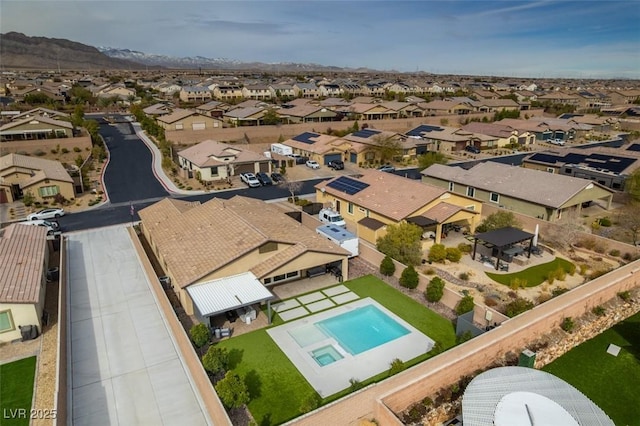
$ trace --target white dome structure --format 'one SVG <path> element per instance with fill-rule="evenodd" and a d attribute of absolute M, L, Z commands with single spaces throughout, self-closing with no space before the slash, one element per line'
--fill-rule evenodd
<path fill-rule="evenodd" d="M 561 379 L 543 371 L 525 367 L 501 367 L 484 372 L 473 379 L 465 390 L 462 401 L 462 418 L 465 426 L 583 426 L 615 426 L 613 421 L 601 409 L 578 390 Z"/>

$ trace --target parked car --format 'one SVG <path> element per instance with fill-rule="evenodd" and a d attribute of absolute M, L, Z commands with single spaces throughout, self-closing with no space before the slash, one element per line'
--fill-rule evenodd
<path fill-rule="evenodd" d="M 295 159 L 296 164 L 305 164 L 309 159 L 308 157 L 304 157 L 300 156 Z"/>
<path fill-rule="evenodd" d="M 274 184 L 278 184 L 285 180 L 282 174 L 275 172 L 271 174 L 272 183 L 273 182 Z"/>
<path fill-rule="evenodd" d="M 565 145 L 565 141 L 564 140 L 559 138 L 554 138 L 556 139 L 550 139 L 548 142 L 555 145 L 563 146 Z"/>
<path fill-rule="evenodd" d="M 314 169 L 319 169 L 320 167 L 319 163 L 317 161 L 313 160 L 307 160 L 306 162 L 306 166 L 311 168 Z"/>
<path fill-rule="evenodd" d="M 241 173 L 240 176 L 241 180 L 250 187 L 257 187 L 262 186 L 260 182 L 253 173 Z"/>
<path fill-rule="evenodd" d="M 473 145 L 469 145 L 465 146 L 465 151 L 476 154 L 480 154 L 481 150 L 477 147 Z"/>
<path fill-rule="evenodd" d="M 61 234 L 61 229 L 58 223 L 45 220 L 41 220 L 35 219 L 37 220 L 30 220 L 17 223 L 24 225 L 37 226 L 41 226 L 47 228 L 47 235 L 57 235 Z"/>
<path fill-rule="evenodd" d="M 58 218 L 65 215 L 64 209 L 58 208 L 47 208 L 49 209 L 44 209 L 37 212 L 31 214 L 27 216 L 27 220 L 41 220 Z"/>
<path fill-rule="evenodd" d="M 378 168 L 379 171 L 388 172 L 390 173 L 395 171 L 395 167 L 389 164 L 387 164 Z"/>
<path fill-rule="evenodd" d="M 332 160 L 328 162 L 328 167 L 334 170 L 343 170 L 344 168 L 344 162 L 341 160 Z"/>
<path fill-rule="evenodd" d="M 273 183 L 271 179 L 267 174 L 263 172 L 260 172 L 256 174 L 256 177 L 261 184 L 262 186 L 272 185 Z"/>

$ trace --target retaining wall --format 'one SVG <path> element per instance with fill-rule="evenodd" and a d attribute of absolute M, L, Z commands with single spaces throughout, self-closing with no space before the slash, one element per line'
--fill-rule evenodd
<path fill-rule="evenodd" d="M 7 142 L 0 142 L 0 147 L 3 155 L 10 153 L 16 153 L 23 151 L 31 155 L 37 150 L 41 150 L 49 154 L 51 149 L 56 149 L 59 144 L 61 148 L 65 148 L 72 152 L 74 147 L 80 148 L 83 159 L 88 153 L 87 148 L 92 149 L 91 139 L 88 135 L 83 137 L 50 139 L 30 140 Z"/>

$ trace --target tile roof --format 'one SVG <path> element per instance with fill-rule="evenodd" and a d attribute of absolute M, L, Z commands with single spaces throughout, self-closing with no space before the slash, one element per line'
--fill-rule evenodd
<path fill-rule="evenodd" d="M 73 125 L 69 122 L 42 116 L 36 116 L 32 117 L 28 117 L 21 120 L 16 120 L 8 123 L 0 127 L 0 131 L 5 131 L 15 127 L 18 127 L 22 125 L 31 123 L 32 122 L 43 123 L 55 126 L 62 128 L 73 129 Z"/>
<path fill-rule="evenodd" d="M 22 183 L 21 186 L 28 186 L 43 179 L 49 179 L 66 182 L 73 182 L 73 180 L 62 164 L 60 162 L 11 153 L 0 158 L 0 178 L 4 175 L 5 170 L 14 167 L 18 167 L 33 170 L 34 174 L 30 179 Z"/>
<path fill-rule="evenodd" d="M 249 107 L 245 108 L 237 108 L 231 111 L 227 111 L 224 115 L 227 117 L 237 118 L 242 119 L 249 118 L 255 115 L 260 116 L 266 112 L 264 108 L 258 107 Z"/>
<path fill-rule="evenodd" d="M 492 123 L 470 122 L 462 127 L 463 130 L 470 132 L 482 134 L 502 138 L 507 138 L 513 135 L 514 129 L 509 126 L 505 125 L 501 125 L 496 123 Z"/>
<path fill-rule="evenodd" d="M 588 180 L 550 173 L 542 171 L 507 165 L 494 162 L 485 162 L 476 165 L 468 170 L 456 167 L 435 164 L 424 170 L 423 175 L 497 193 L 506 196 L 531 202 L 537 204 L 554 208 L 560 208 L 565 202 L 590 185 L 599 185 Z"/>
<path fill-rule="evenodd" d="M 46 228 L 39 226 L 27 226 L 19 224 L 13 224 L 0 231 L 0 280 L 0 303 L 38 303 L 44 269 L 44 258 L 47 252 Z"/>
<path fill-rule="evenodd" d="M 315 135 L 317 136 L 312 136 L 308 139 L 314 142 L 310 144 L 298 141 L 292 138 L 282 142 L 282 144 L 298 149 L 318 154 L 322 154 L 335 149 L 346 142 L 345 140 L 335 136 L 320 134 Z"/>
<path fill-rule="evenodd" d="M 362 170 L 361 178 L 351 177 L 351 178 L 368 184 L 369 186 L 355 194 L 351 195 L 326 185 L 337 178 L 317 184 L 315 188 L 367 209 L 381 215 L 397 221 L 407 218 L 422 207 L 444 195 L 447 191 L 442 188 L 412 180 L 390 173 L 373 170 Z"/>
<path fill-rule="evenodd" d="M 463 207 L 444 202 L 442 202 L 426 211 L 422 215 L 439 223 L 443 223 L 452 216 L 462 210 L 466 210 Z"/>
<path fill-rule="evenodd" d="M 192 115 L 200 115 L 194 111 L 190 110 L 182 109 L 175 109 L 174 111 L 168 114 L 157 117 L 156 120 L 169 124 L 173 123 L 188 117 Z"/>
<path fill-rule="evenodd" d="M 261 162 L 266 162 L 270 160 L 259 153 L 249 150 L 245 150 L 237 146 L 218 142 L 213 140 L 206 140 L 177 153 L 179 156 L 184 158 L 201 168 L 229 164 Z"/>
<path fill-rule="evenodd" d="M 268 242 L 275 242 L 287 245 L 298 245 L 307 251 L 328 253 L 348 256 L 349 252 L 338 247 L 288 216 L 276 207 L 262 201 L 239 196 L 226 200 L 215 198 L 203 204 L 191 203 L 167 198 L 144 209 L 140 210 L 139 214 L 144 226 L 152 234 L 152 239 L 172 273 L 177 285 L 183 288 L 226 265 L 231 263 Z M 269 270 L 268 260 L 263 253 L 260 261 L 266 265 L 246 264 L 247 269 L 257 267 L 258 272 Z M 281 257 L 276 257 L 272 263 L 278 265 L 281 261 Z M 298 255 L 298 251 L 288 250 L 290 256 Z M 282 256 L 279 251 L 273 254 Z"/>

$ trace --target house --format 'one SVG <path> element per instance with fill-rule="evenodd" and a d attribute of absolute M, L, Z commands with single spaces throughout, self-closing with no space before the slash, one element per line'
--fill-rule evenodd
<path fill-rule="evenodd" d="M 518 130 L 506 125 L 502 125 L 499 123 L 470 122 L 462 127 L 462 130 L 469 132 L 495 137 L 497 140 L 488 141 L 487 148 L 499 148 L 508 145 L 513 145 L 517 144 L 523 146 L 531 145 L 535 144 L 535 134 L 528 132 L 519 132 Z"/>
<path fill-rule="evenodd" d="M 231 107 L 227 104 L 222 102 L 216 101 L 211 101 L 204 104 L 200 105 L 195 108 L 195 111 L 203 115 L 220 119 L 222 119 L 224 112 L 228 111 Z"/>
<path fill-rule="evenodd" d="M 445 188 L 451 192 L 473 198 L 482 202 L 491 204 L 526 215 L 550 221 L 558 221 L 564 216 L 579 217 L 583 204 L 599 200 L 603 201 L 607 209 L 611 206 L 613 192 L 601 185 L 587 180 L 492 162 L 484 162 L 476 165 L 468 170 L 458 167 L 435 164 L 422 171 L 423 182 Z"/>
<path fill-rule="evenodd" d="M 581 97 L 577 95 L 572 94 L 568 94 L 558 91 L 538 96 L 538 101 L 543 102 L 548 102 L 552 104 L 557 104 L 579 106 L 581 102 Z"/>
<path fill-rule="evenodd" d="M 435 242 L 440 243 L 443 235 L 450 226 L 459 225 L 473 232 L 480 220 L 481 210 L 481 203 L 469 197 L 457 194 L 438 187 L 377 170 L 365 169 L 357 176 L 340 176 L 316 185 L 316 200 L 340 213 L 346 221 L 349 228 L 354 228 L 358 237 L 374 244 L 381 237 L 385 235 L 387 226 L 405 221 L 417 224 L 425 231 L 435 232 Z"/>
<path fill-rule="evenodd" d="M 34 201 L 41 202 L 50 201 L 59 194 L 67 200 L 75 199 L 75 189 L 74 180 L 60 162 L 11 153 L 0 158 L 0 203 L 13 202 L 23 198 L 24 194 L 29 193 L 34 197 Z"/>
<path fill-rule="evenodd" d="M 244 108 L 236 108 L 224 113 L 224 118 L 235 126 L 254 125 L 254 126 L 263 124 L 263 119 L 265 114 L 268 110 L 263 107 L 248 107 Z"/>
<path fill-rule="evenodd" d="M 242 88 L 242 94 L 245 99 L 260 100 L 268 100 L 272 98 L 272 94 L 270 89 L 268 85 L 260 84 L 255 84 L 251 85 L 247 85 Z"/>
<path fill-rule="evenodd" d="M 205 182 L 224 180 L 241 173 L 248 172 L 254 173 L 261 172 L 271 173 L 270 159 L 254 151 L 242 149 L 238 146 L 221 143 L 213 140 L 206 140 L 177 153 L 181 169 L 190 171 L 192 175 Z"/>
<path fill-rule="evenodd" d="M 326 82 L 328 83 L 321 84 L 317 85 L 320 90 L 322 97 L 338 97 L 342 95 L 343 91 L 340 85 Z"/>
<path fill-rule="evenodd" d="M 48 268 L 49 253 L 47 239 L 47 230 L 40 226 L 26 226 L 19 224 L 12 224 L 5 228 L 0 230 L 0 283 L 0 343 L 7 343 L 21 338 L 21 332 L 20 327 L 35 326 L 40 334 L 42 331 L 42 322 L 46 291 L 46 275 Z"/>
<path fill-rule="evenodd" d="M 151 116 L 160 116 L 170 114 L 172 110 L 172 108 L 169 104 L 165 103 L 157 103 L 144 108 L 143 111 L 146 115 Z"/>
<path fill-rule="evenodd" d="M 320 164 L 328 165 L 330 161 L 342 160 L 347 161 L 347 154 L 351 148 L 351 144 L 347 141 L 339 137 L 309 132 L 304 132 L 285 141 L 281 144 L 291 147 L 294 154 L 298 154 L 309 158 L 316 161 Z"/>
<path fill-rule="evenodd" d="M 283 100 L 295 98 L 295 91 L 293 85 L 289 84 L 272 84 L 268 86 L 271 93 L 271 98 Z"/>
<path fill-rule="evenodd" d="M 296 123 L 319 122 L 333 121 L 338 115 L 336 112 L 326 107 L 308 104 L 290 108 L 282 109 L 278 111 L 278 114 L 285 123 L 289 124 Z"/>
<path fill-rule="evenodd" d="M 307 98 L 318 98 L 322 96 L 320 89 L 316 85 L 315 83 L 296 83 L 292 86 L 296 97 Z"/>
<path fill-rule="evenodd" d="M 223 85 L 215 85 L 213 88 L 213 96 L 216 100 L 225 101 L 232 101 L 237 100 L 243 98 L 242 87 L 236 84 L 225 84 Z"/>
<path fill-rule="evenodd" d="M 364 164 L 371 166 L 382 163 L 382 157 L 379 147 L 387 141 L 393 141 L 397 143 L 401 150 L 398 156 L 415 157 L 415 148 L 412 144 L 406 145 L 401 135 L 397 133 L 369 128 L 365 128 L 342 137 L 349 142 L 351 146 L 348 151 L 350 162 L 361 165 Z"/>
<path fill-rule="evenodd" d="M 128 101 L 128 100 L 136 97 L 136 91 L 133 89 L 124 86 L 124 84 L 117 84 L 115 85 L 110 85 L 101 89 L 97 91 L 96 96 L 100 98 L 116 98 L 122 101 Z"/>
<path fill-rule="evenodd" d="M 26 117 L 20 120 L 14 120 L 0 127 L 0 142 L 28 140 L 50 139 L 61 138 L 69 138 L 73 137 L 73 125 L 67 121 L 58 120 L 43 116 Z"/>
<path fill-rule="evenodd" d="M 45 87 L 39 86 L 30 86 L 22 89 L 11 90 L 11 95 L 15 100 L 17 102 L 25 102 L 31 96 L 43 96 L 53 101 L 60 102 L 64 102 L 64 96 L 57 91 Z"/>
<path fill-rule="evenodd" d="M 483 99 L 472 103 L 475 110 L 479 112 L 490 112 L 509 111 L 516 111 L 520 109 L 520 105 L 512 99 Z"/>
<path fill-rule="evenodd" d="M 347 108 L 348 119 L 355 120 L 370 120 L 393 119 L 398 118 L 398 112 L 391 109 L 381 104 L 375 103 L 354 103 Z"/>
<path fill-rule="evenodd" d="M 537 152 L 523 159 L 523 168 L 540 170 L 550 173 L 581 178 L 594 181 L 603 186 L 617 190 L 624 189 L 626 178 L 640 167 L 640 155 L 630 151 L 623 151 L 613 148 L 601 148 L 573 149 L 564 149 L 557 151 Z"/>
<path fill-rule="evenodd" d="M 480 133 L 476 133 L 458 128 L 444 126 L 430 125 L 421 125 L 405 133 L 407 137 L 412 140 L 417 147 L 417 154 L 421 154 L 427 151 L 434 151 L 448 153 L 459 151 L 464 152 L 466 146 L 474 146 L 479 149 L 492 147 L 497 145 L 497 137 Z"/>
<path fill-rule="evenodd" d="M 176 109 L 169 114 L 156 117 L 156 121 L 160 127 L 166 130 L 202 130 L 223 127 L 223 123 L 221 120 L 198 113 L 192 110 L 180 109 Z"/>
<path fill-rule="evenodd" d="M 212 94 L 208 87 L 200 86 L 185 86 L 181 88 L 179 94 L 180 100 L 184 102 L 209 102 L 212 98 Z"/>
<path fill-rule="evenodd" d="M 424 111 L 424 115 L 428 116 L 445 115 L 465 115 L 470 113 L 474 110 L 470 105 L 460 102 L 445 100 L 435 100 L 430 102 L 417 104 Z"/>
<path fill-rule="evenodd" d="M 17 121 L 29 118 L 43 117 L 58 120 L 66 121 L 70 120 L 70 114 L 42 107 L 39 107 L 20 113 L 12 117 L 12 121 Z"/>
<path fill-rule="evenodd" d="M 395 111 L 397 113 L 397 117 L 402 118 L 419 117 L 423 116 L 423 110 L 418 105 L 414 103 L 394 101 L 382 102 L 381 105 L 391 111 Z"/>
<path fill-rule="evenodd" d="M 139 211 L 141 230 L 164 271 L 168 276 L 187 314 L 199 314 L 191 295 L 193 289 L 219 279 L 227 278 L 249 273 L 252 281 L 269 289 L 279 284 L 305 280 L 308 271 L 314 271 L 329 265 L 336 265 L 341 269 L 343 276 L 348 276 L 348 259 L 350 253 L 288 216 L 282 209 L 260 200 L 238 196 L 226 200 L 214 198 L 203 204 L 167 198 Z M 234 306 L 228 306 L 226 311 L 246 304 L 240 299 Z M 211 298 L 216 299 L 216 292 L 214 287 L 211 291 Z"/>

